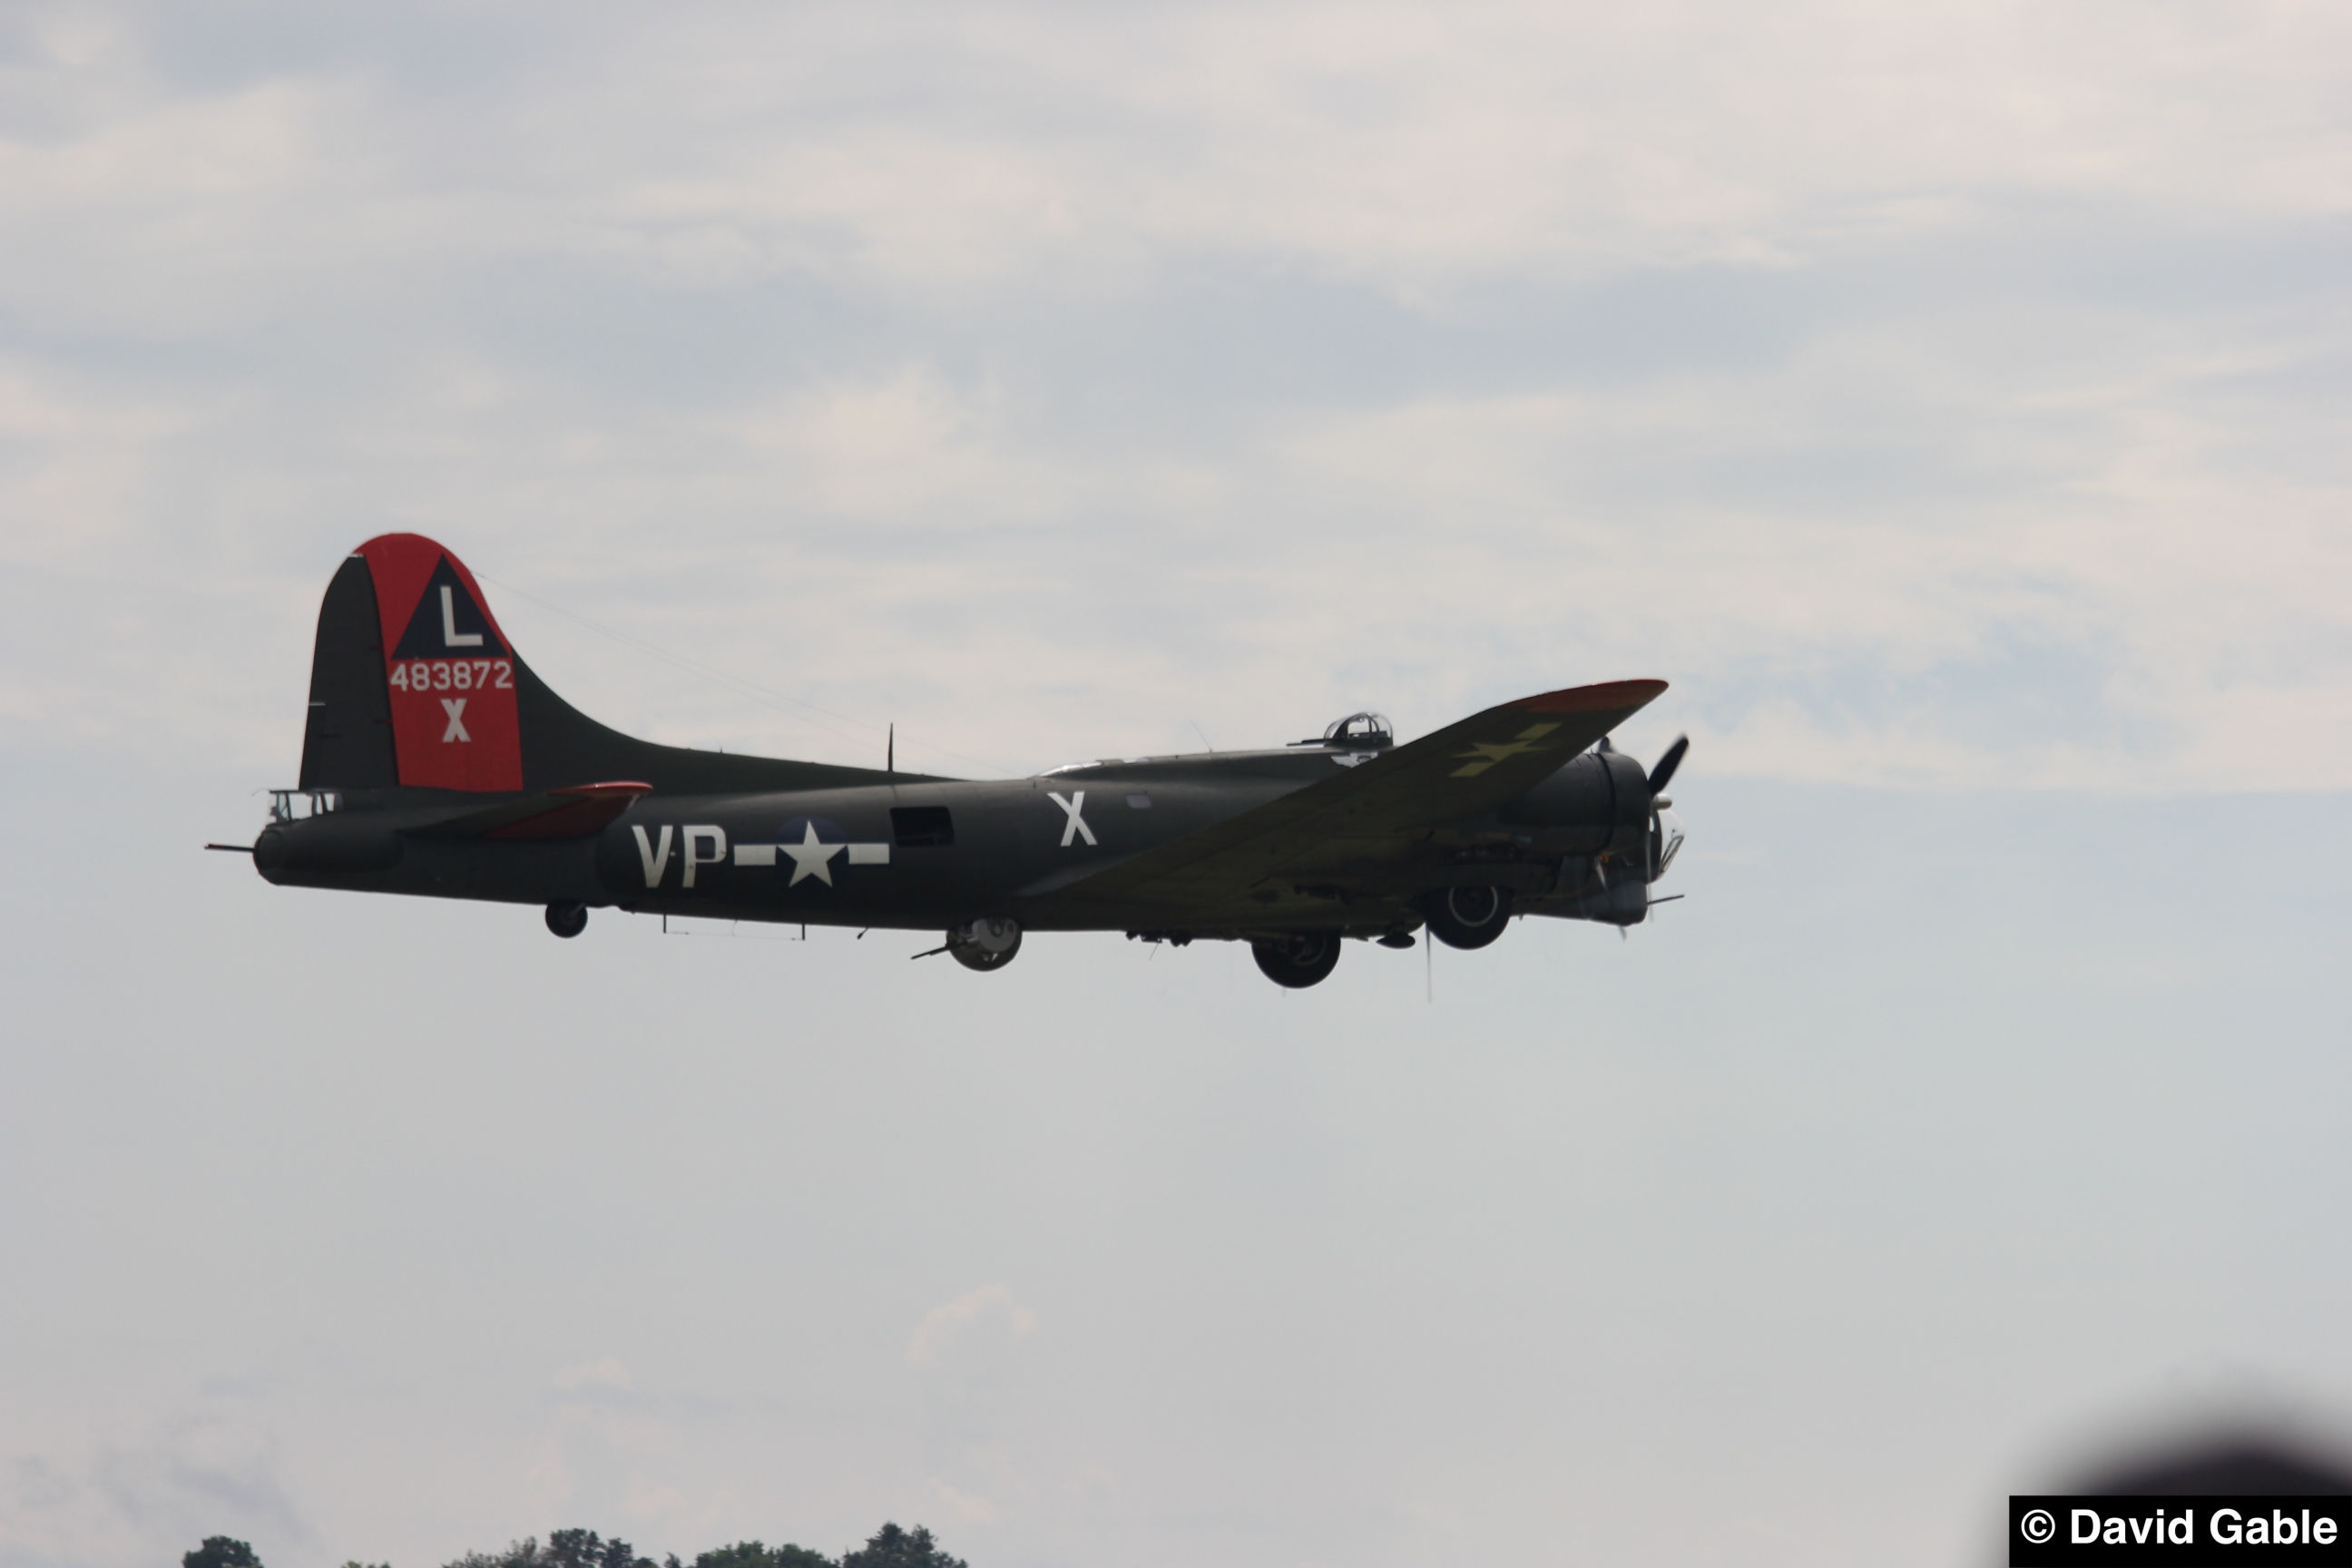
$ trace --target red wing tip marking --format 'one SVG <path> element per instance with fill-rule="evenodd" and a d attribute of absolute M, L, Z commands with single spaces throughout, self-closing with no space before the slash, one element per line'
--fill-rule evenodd
<path fill-rule="evenodd" d="M 1667 689 L 1666 681 L 1653 679 L 1633 679 L 1566 689 L 1517 700 L 1507 706 L 1539 712 L 1581 712 L 1620 709 L 1636 709 L 1649 702 Z"/>

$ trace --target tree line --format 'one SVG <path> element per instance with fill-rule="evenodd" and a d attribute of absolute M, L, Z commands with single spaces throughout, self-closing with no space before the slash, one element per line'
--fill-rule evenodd
<path fill-rule="evenodd" d="M 767 1545 L 754 1539 L 702 1552 L 688 1564 L 671 1552 L 657 1563 L 618 1537 L 607 1539 L 583 1528 L 554 1531 L 543 1545 L 534 1536 L 512 1542 L 499 1552 L 468 1552 L 443 1568 L 969 1568 L 967 1563 L 940 1549 L 929 1530 L 919 1525 L 910 1531 L 888 1521 L 862 1546 L 835 1557 L 797 1544 Z M 249 1542 L 215 1535 L 182 1557 L 183 1568 L 264 1568 Z M 366 1564 L 352 1560 L 342 1568 L 389 1568 L 389 1564 Z"/>

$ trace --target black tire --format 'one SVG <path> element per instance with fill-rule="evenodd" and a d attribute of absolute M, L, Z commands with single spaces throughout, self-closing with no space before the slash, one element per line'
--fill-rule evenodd
<path fill-rule="evenodd" d="M 1287 988 L 1305 988 L 1318 984 L 1331 973 L 1340 955 L 1341 935 L 1337 931 L 1309 931 L 1276 938 L 1256 940 L 1252 944 L 1253 953 L 1259 969 L 1275 983 Z"/>
<path fill-rule="evenodd" d="M 1423 897 L 1423 908 L 1430 935 L 1452 947 L 1464 950 L 1480 949 L 1496 940 L 1509 921 L 1512 899 L 1508 889 L 1486 886 L 1465 886 L 1436 890 Z"/>
<path fill-rule="evenodd" d="M 545 919 L 548 929 L 559 938 L 570 939 L 581 935 L 588 922 L 589 911 L 585 904 L 576 900 L 557 900 L 546 907 Z"/>

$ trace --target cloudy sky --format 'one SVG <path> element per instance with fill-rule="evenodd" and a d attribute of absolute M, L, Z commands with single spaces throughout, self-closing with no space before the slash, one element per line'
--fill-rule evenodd
<path fill-rule="evenodd" d="M 979 1568 L 1089 1564 L 1989 1562 L 2000 1493 L 2200 1419 L 2352 1431 L 2345 889 L 2352 874 L 2352 14 L 2298 4 L 1023 6 L 121 6 L 22 4 L 0 11 L 0 753 L 13 849 L 0 1147 L 0 1564 L 132 1568 L 226 1531 L 284 1568 L 362 1559 L 412 1568 L 571 1522 L 685 1553 L 748 1534 L 838 1550 L 888 1517 L 928 1522 Z M 317 596 L 352 544 L 401 528 L 460 552 L 540 674 L 601 719 L 661 740 L 850 762 L 997 775 L 1087 756 L 1286 741 L 1366 705 L 1413 733 L 1520 691 L 1638 675 L 1675 685 L 1621 740 L 1646 755 L 1685 730 L 1684 901 L 1633 935 L 1528 924 L 1482 955 L 1357 952 L 1314 994 L 1279 994 L 1235 952 L 1040 940 L 1001 976 L 906 962 L 909 939 L 671 937 L 615 914 L 561 945 L 527 912 L 276 891 L 199 843 L 251 835 L 263 787 L 292 780 Z"/>

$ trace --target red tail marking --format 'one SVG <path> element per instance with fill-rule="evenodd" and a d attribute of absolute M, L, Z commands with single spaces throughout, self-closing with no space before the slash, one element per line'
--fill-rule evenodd
<path fill-rule="evenodd" d="M 512 647 L 495 621 L 479 586 L 465 565 L 437 542 L 415 534 L 394 533 L 372 538 L 356 552 L 367 560 L 377 596 L 399 778 L 403 785 L 483 792 L 519 791 L 524 787 Z M 449 569 L 441 586 L 456 593 L 435 593 L 433 581 L 446 562 Z"/>

